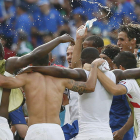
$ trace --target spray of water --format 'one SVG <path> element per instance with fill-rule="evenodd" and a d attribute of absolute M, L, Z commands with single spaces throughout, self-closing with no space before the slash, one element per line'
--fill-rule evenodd
<path fill-rule="evenodd" d="M 85 0 L 80 0 L 82 1 L 89 2 L 91 4 L 97 4 L 98 5 L 100 9 L 104 9 L 108 12 L 107 15 L 99 19 L 102 19 L 106 17 L 110 14 L 111 11 L 109 7 L 105 6 L 102 6 L 101 3 L 97 2 L 93 2 Z M 102 11 L 101 14 L 102 16 Z M 97 19 L 98 19 L 98 18 L 97 17 Z"/>
<path fill-rule="evenodd" d="M 109 15 L 111 11 L 110 8 L 106 7 L 108 6 L 102 6 L 100 3 L 96 2 L 95 2 L 87 1 L 92 4 L 98 4 L 99 8 L 102 9 L 106 10 L 107 11 L 107 15 L 101 18 L 95 18 L 92 19 L 87 21 L 83 29 L 79 29 L 78 32 L 78 33 L 81 37 L 84 33 L 86 28 L 91 28 L 93 24 L 93 22 L 94 22 L 98 19 L 99 19 L 99 20 L 104 18 L 108 16 Z M 85 0 L 81 0 L 86 2 L 88 2 Z M 102 11 L 101 14 L 102 16 Z"/>

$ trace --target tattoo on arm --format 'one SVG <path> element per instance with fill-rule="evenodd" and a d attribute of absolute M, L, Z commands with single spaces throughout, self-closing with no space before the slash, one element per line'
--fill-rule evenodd
<path fill-rule="evenodd" d="M 85 83 L 86 82 L 77 82 L 73 80 L 69 80 L 69 84 L 73 85 L 72 86 L 71 90 L 76 91 L 74 92 L 84 93 L 89 92 L 87 89 L 87 87 Z"/>

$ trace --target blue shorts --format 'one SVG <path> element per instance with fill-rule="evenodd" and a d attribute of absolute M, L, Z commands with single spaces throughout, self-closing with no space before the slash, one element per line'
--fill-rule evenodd
<path fill-rule="evenodd" d="M 26 124 L 26 122 L 22 108 L 22 107 L 21 105 L 18 109 L 9 113 L 9 118 L 12 122 L 12 125 L 19 124 Z"/>

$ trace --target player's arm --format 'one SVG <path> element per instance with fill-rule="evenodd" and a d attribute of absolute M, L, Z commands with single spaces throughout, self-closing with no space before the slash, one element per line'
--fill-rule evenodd
<path fill-rule="evenodd" d="M 113 135 L 114 140 L 123 139 L 124 136 L 127 132 L 128 131 L 133 127 L 134 122 L 134 118 L 132 112 L 126 123 L 122 128 L 114 132 Z"/>
<path fill-rule="evenodd" d="M 85 93 L 94 92 L 96 84 L 97 78 L 97 67 L 103 63 L 104 61 L 103 59 L 99 59 L 96 61 L 92 62 L 91 67 L 90 73 L 88 78 L 86 82 L 79 82 L 72 80 L 68 79 L 66 82 L 66 85 L 65 85 L 67 88 L 76 92 L 79 92 L 79 94 Z"/>
<path fill-rule="evenodd" d="M 26 77 L 27 74 L 21 74 L 23 75 L 19 75 L 15 77 L 6 77 L 2 75 L 0 75 L 0 87 L 11 89 L 21 87 L 25 85 L 25 81 Z"/>
<path fill-rule="evenodd" d="M 28 54 L 25 55 L 20 57 L 12 57 L 7 60 L 6 65 L 6 71 L 8 71 L 8 72 L 13 74 L 16 71 L 14 70 L 19 70 L 17 69 L 25 67 L 30 64 L 34 61 L 44 57 L 59 44 L 62 43 L 69 42 L 74 43 L 74 40 L 70 35 L 66 34 L 64 35 L 63 35 L 59 37 L 58 37 L 51 41 L 38 47 Z"/>
<path fill-rule="evenodd" d="M 116 77 L 117 81 L 117 82 L 121 80 L 128 79 L 136 79 L 140 78 L 140 68 L 135 68 L 133 69 L 128 69 L 123 71 L 119 69 L 115 70 L 113 70 L 114 73 Z"/>
<path fill-rule="evenodd" d="M 72 68 L 82 68 L 81 58 L 82 44 L 83 40 L 87 35 L 87 29 L 86 29 L 84 34 L 81 36 L 78 34 L 79 29 L 81 29 L 85 27 L 83 25 L 79 27 L 76 32 L 76 40 L 73 52 L 72 57 Z"/>
<path fill-rule="evenodd" d="M 64 68 L 56 66 L 30 66 L 32 67 L 27 67 L 23 69 L 19 72 L 19 74 L 29 72 L 33 72 L 31 71 L 36 72 L 37 72 L 41 73 L 45 75 L 49 75 L 54 77 L 63 78 L 68 78 L 77 80 L 82 81 L 86 81 L 86 75 L 84 71 L 85 70 L 79 69 L 72 69 Z"/>
<path fill-rule="evenodd" d="M 120 84 L 117 84 L 117 85 L 103 73 L 98 69 L 98 79 L 104 87 L 108 92 L 114 95 L 122 95 L 127 93 L 127 91 L 126 87 Z"/>
<path fill-rule="evenodd" d="M 120 140 L 122 140 L 125 134 L 133 127 L 134 123 L 134 108 L 130 102 L 128 100 L 129 105 L 131 109 L 131 114 L 124 126 L 118 130 L 114 132 L 113 131 L 113 136 L 114 140 L 122 139 Z"/>

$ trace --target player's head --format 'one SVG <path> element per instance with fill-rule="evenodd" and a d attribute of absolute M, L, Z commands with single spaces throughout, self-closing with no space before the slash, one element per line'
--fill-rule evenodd
<path fill-rule="evenodd" d="M 4 49 L 1 42 L 0 43 L 0 60 L 4 59 L 4 53 L 5 55 L 4 50 Z"/>
<path fill-rule="evenodd" d="M 119 48 L 121 48 L 122 51 L 129 51 L 133 53 L 134 53 L 134 49 L 135 49 L 137 45 L 135 44 L 140 44 L 140 25 L 136 24 L 129 24 L 127 25 L 121 25 L 119 29 L 118 30 L 118 40 L 117 44 Z"/>
<path fill-rule="evenodd" d="M 106 60 L 107 61 L 108 61 L 111 71 L 113 69 L 113 65 L 114 65 L 112 61 L 113 61 L 115 56 L 120 52 L 120 49 L 115 45 L 111 44 L 106 46 L 105 46 L 102 51 L 100 55 L 100 57 Z"/>
<path fill-rule="evenodd" d="M 137 62 L 134 54 L 128 51 L 125 51 L 121 52 L 115 57 L 113 63 L 114 61 L 115 68 L 124 69 L 122 70 L 127 69 L 136 68 L 137 66 Z"/>
<path fill-rule="evenodd" d="M 66 52 L 67 56 L 66 57 L 68 63 L 68 67 L 71 68 L 71 64 L 73 63 L 71 63 L 73 51 L 74 49 L 74 45 L 72 44 L 70 44 L 67 49 Z"/>
<path fill-rule="evenodd" d="M 81 54 L 81 60 L 83 66 L 85 63 L 91 64 L 95 59 L 99 58 L 99 52 L 96 48 L 90 47 L 83 49 L 82 53 Z"/>
<path fill-rule="evenodd" d="M 46 56 L 40 59 L 33 62 L 33 66 L 48 66 L 49 64 L 49 55 L 47 54 Z"/>
<path fill-rule="evenodd" d="M 92 36 L 87 37 L 82 44 L 84 49 L 88 47 L 93 47 L 97 49 L 98 49 L 99 53 L 101 53 L 102 48 L 103 50 L 104 43 L 102 38 L 96 35 L 92 35 Z"/>

